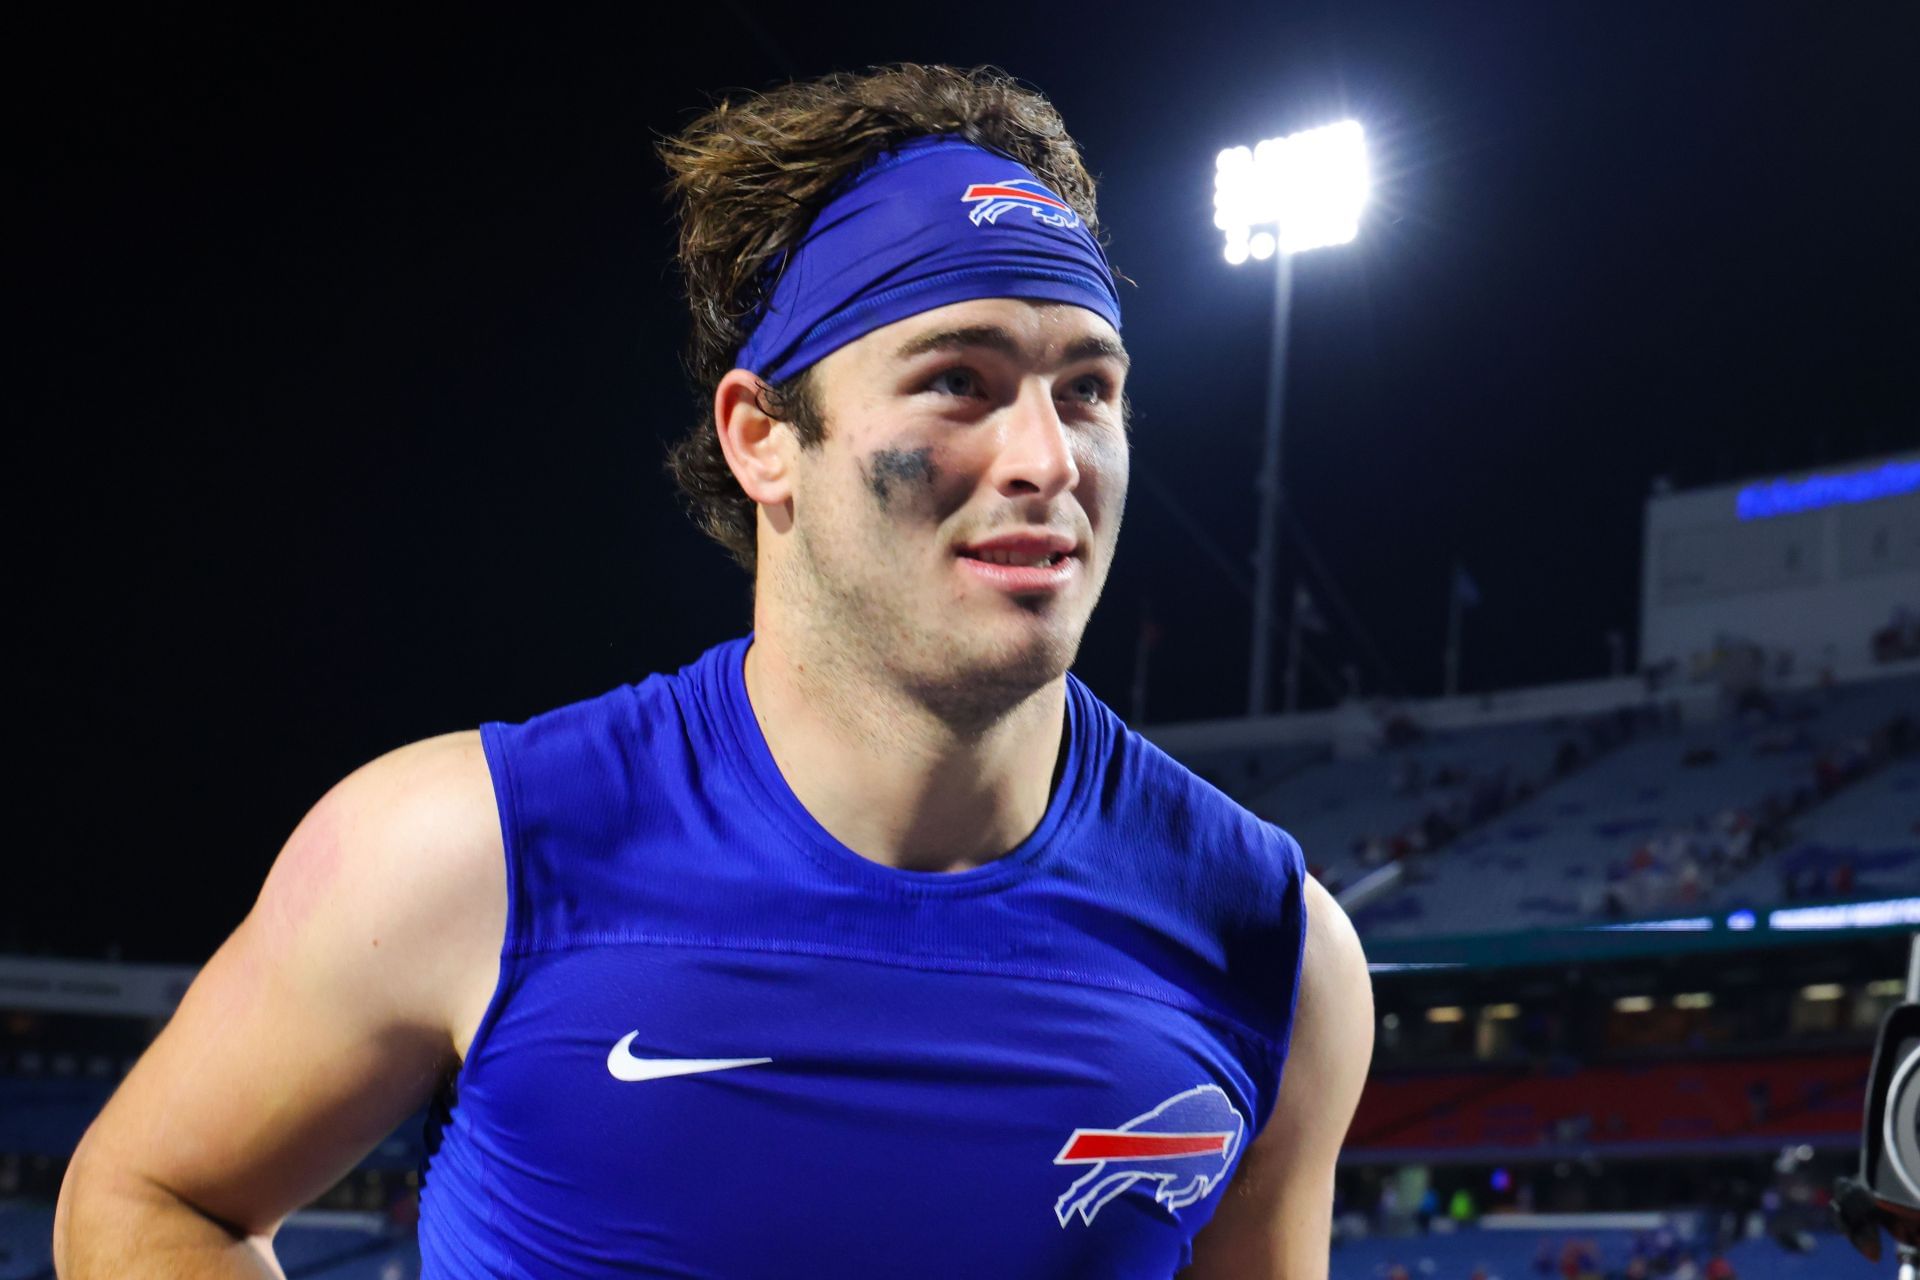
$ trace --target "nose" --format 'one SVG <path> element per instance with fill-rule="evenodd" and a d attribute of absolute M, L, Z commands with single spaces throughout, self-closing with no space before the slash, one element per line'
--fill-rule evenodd
<path fill-rule="evenodd" d="M 1007 410 L 1000 450 L 993 467 L 993 481 L 997 490 L 1007 497 L 1035 496 L 1047 501 L 1073 489 L 1079 484 L 1079 473 L 1067 429 L 1052 398 L 1050 388 L 1039 379 L 1029 379 L 1016 400 Z"/>

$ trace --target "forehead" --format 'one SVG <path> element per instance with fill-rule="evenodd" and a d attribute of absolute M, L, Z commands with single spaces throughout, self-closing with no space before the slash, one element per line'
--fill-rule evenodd
<path fill-rule="evenodd" d="M 950 304 L 919 313 L 875 330 L 825 357 L 820 364 L 850 373 L 913 362 L 933 353 L 973 348 L 987 350 L 1030 367 L 1045 369 L 1092 359 L 1128 360 L 1119 334 L 1105 318 L 1086 308 L 1064 303 L 1013 298 L 987 298 Z"/>

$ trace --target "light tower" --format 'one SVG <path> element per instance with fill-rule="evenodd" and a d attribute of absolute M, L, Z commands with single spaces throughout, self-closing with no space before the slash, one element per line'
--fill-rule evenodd
<path fill-rule="evenodd" d="M 1225 235 L 1224 256 L 1230 265 L 1274 259 L 1275 301 L 1267 396 L 1263 460 L 1256 486 L 1261 496 L 1247 714 L 1260 715 L 1267 712 L 1274 585 L 1277 568 L 1278 519 L 1281 506 L 1281 450 L 1285 360 L 1291 297 L 1291 255 L 1316 248 L 1347 243 L 1355 238 L 1371 186 L 1364 133 L 1359 123 L 1350 120 L 1220 152 L 1217 162 L 1214 222 Z M 1292 710 L 1296 691 L 1288 688 L 1288 710 Z"/>

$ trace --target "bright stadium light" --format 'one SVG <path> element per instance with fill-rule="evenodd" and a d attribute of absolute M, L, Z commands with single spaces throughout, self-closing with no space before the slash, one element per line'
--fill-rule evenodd
<path fill-rule="evenodd" d="M 1228 247 L 1252 241 L 1255 228 L 1271 225 L 1280 251 L 1287 254 L 1346 243 L 1355 238 L 1371 186 L 1364 129 L 1350 120 L 1261 142 L 1255 148 L 1237 147 L 1220 152 L 1216 162 L 1215 223 L 1225 234 Z"/>
<path fill-rule="evenodd" d="M 1230 265 L 1273 260 L 1276 271 L 1275 313 L 1269 374 L 1264 458 L 1257 485 L 1262 497 L 1256 572 L 1248 715 L 1263 715 L 1267 710 L 1280 486 L 1284 363 L 1291 295 L 1290 256 L 1312 249 L 1347 243 L 1356 237 L 1371 185 L 1365 135 L 1359 123 L 1349 120 L 1217 153 L 1213 224 L 1224 236 L 1223 256 Z M 1296 599 L 1289 628 L 1285 707 L 1290 712 L 1297 706 L 1301 608 Z"/>

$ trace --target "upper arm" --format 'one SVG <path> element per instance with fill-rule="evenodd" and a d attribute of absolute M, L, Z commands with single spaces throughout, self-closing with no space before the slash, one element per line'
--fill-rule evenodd
<path fill-rule="evenodd" d="M 85 1136 L 73 1165 L 103 1195 L 162 1192 L 241 1234 L 269 1234 L 286 1214 L 326 1189 L 427 1098 L 458 1059 L 460 1034 L 491 991 L 504 924 L 506 876 L 492 789 L 477 733 L 419 743 L 366 766 L 330 791 L 302 821 L 277 859 L 250 913 L 198 975 L 176 1012 Z"/>
<path fill-rule="evenodd" d="M 1328 1268 L 1335 1164 L 1369 1069 L 1373 1035 L 1373 1006 L 1366 960 L 1349 920 L 1330 894 L 1310 877 L 1306 881 L 1307 935 L 1296 1014 L 1275 1109 L 1257 1139 L 1250 1145 L 1211 1222 L 1198 1237 L 1189 1277 L 1275 1277 L 1279 1280 L 1323 1280 Z"/>

